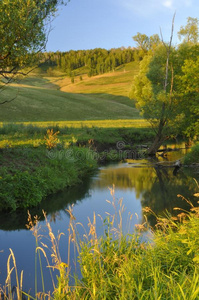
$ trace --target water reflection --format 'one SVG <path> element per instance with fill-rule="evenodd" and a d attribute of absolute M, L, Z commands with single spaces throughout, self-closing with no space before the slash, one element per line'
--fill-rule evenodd
<path fill-rule="evenodd" d="M 191 175 L 198 177 L 197 173 L 194 175 L 181 168 L 176 176 L 173 175 L 173 168 L 159 167 L 144 167 L 121 165 L 120 169 L 117 167 L 101 171 L 100 178 L 95 184 L 99 188 L 103 188 L 113 183 L 121 190 L 129 189 L 135 191 L 136 199 L 140 200 L 143 207 L 149 206 L 156 214 L 160 215 L 166 210 L 174 214 L 173 207 L 179 207 L 188 210 L 190 208 L 186 201 L 183 201 L 182 198 L 176 196 L 179 194 L 190 200 L 196 205 L 197 203 L 196 199 L 192 196 L 197 190 L 196 184 Z M 154 221 L 150 224 L 154 226 Z"/>

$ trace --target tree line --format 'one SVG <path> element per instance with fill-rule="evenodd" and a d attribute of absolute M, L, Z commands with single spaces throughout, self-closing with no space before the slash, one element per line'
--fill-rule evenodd
<path fill-rule="evenodd" d="M 114 71 L 117 67 L 124 64 L 129 63 L 135 60 L 139 60 L 142 58 L 142 54 L 140 50 L 130 47 L 126 48 L 122 47 L 120 48 L 112 49 L 108 50 L 100 48 L 89 50 L 76 50 L 78 51 L 71 50 L 67 52 L 48 52 L 44 53 L 45 61 L 45 65 L 52 67 L 56 67 L 66 73 L 71 77 L 73 77 L 75 73 L 75 70 L 81 68 L 85 67 L 84 74 L 86 70 L 87 76 L 92 76 L 102 74 L 110 71 Z"/>

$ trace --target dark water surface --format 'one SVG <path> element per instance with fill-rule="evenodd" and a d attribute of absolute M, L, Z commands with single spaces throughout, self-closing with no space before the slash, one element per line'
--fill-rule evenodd
<path fill-rule="evenodd" d="M 113 206 L 105 200 L 112 200 L 109 188 L 115 186 L 115 193 L 116 201 L 122 197 L 126 209 L 123 216 L 124 226 L 124 230 L 127 230 L 126 219 L 127 221 L 130 211 L 133 215 L 130 231 L 134 231 L 134 225 L 144 222 L 142 208 L 148 206 L 158 214 L 162 214 L 166 210 L 173 213 L 173 208 L 178 207 L 189 210 L 189 204 L 176 195 L 180 194 L 187 198 L 196 204 L 198 199 L 192 196 L 194 192 L 198 192 L 196 184 L 193 178 L 199 179 L 198 173 L 193 173 L 192 169 L 186 168 L 180 169 L 176 176 L 173 173 L 174 167 L 157 167 L 154 161 L 148 160 L 131 161 L 123 163 L 112 164 L 100 168 L 94 176 L 85 179 L 81 185 L 68 189 L 48 198 L 44 201 L 39 209 L 33 209 L 29 211 L 33 215 L 39 215 L 41 220 L 39 224 L 40 228 L 41 240 L 50 247 L 48 239 L 47 229 L 42 214 L 42 208 L 47 212 L 47 218 L 56 237 L 59 231 L 65 233 L 65 236 L 61 237 L 60 244 L 60 251 L 63 262 L 67 262 L 68 231 L 69 215 L 66 210 L 70 205 L 74 204 L 73 213 L 77 221 L 81 223 L 88 229 L 88 217 L 93 220 L 93 213 L 96 212 L 98 229 L 98 234 L 102 234 L 103 231 L 101 218 L 97 216 L 99 214 L 103 219 L 107 216 L 106 212 L 114 213 Z M 6 267 L 9 254 L 9 247 L 13 250 L 16 260 L 18 271 L 24 270 L 23 289 L 28 292 L 31 288 L 31 294 L 34 295 L 35 277 L 35 238 L 32 232 L 26 229 L 25 224 L 27 224 L 27 212 L 22 212 L 11 214 L 0 214 L 0 251 L 3 250 L 0 254 L 0 284 L 4 285 L 7 274 Z M 52 290 L 52 283 L 48 268 L 42 254 L 43 269 L 45 281 L 45 291 Z M 185 154 L 185 150 L 168 153 L 166 160 L 161 158 L 160 161 L 174 161 L 180 158 Z M 40 275 L 38 273 L 38 291 L 42 291 Z M 148 219 L 151 225 L 155 224 L 154 218 L 149 216 Z M 83 229 L 80 225 L 78 229 L 81 236 L 84 232 Z M 46 251 L 50 260 L 50 250 L 46 249 Z M 13 272 L 13 285 L 15 275 Z"/>

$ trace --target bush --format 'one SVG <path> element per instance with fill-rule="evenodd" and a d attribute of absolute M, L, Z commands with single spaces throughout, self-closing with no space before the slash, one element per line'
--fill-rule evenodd
<path fill-rule="evenodd" d="M 49 151 L 43 148 L 13 149 L 9 151 L 5 150 L 0 155 L 0 161 L 5 160 L 5 166 L 2 167 L 0 171 L 0 210 L 15 210 L 18 208 L 25 208 L 37 205 L 44 198 L 48 195 L 56 192 L 64 188 L 78 183 L 84 175 L 94 170 L 97 166 L 94 154 L 89 149 L 83 148 L 72 147 L 69 149 L 61 150 L 53 149 Z"/>
<path fill-rule="evenodd" d="M 187 165 L 194 163 L 199 163 L 199 143 L 198 143 L 192 147 L 190 152 L 187 154 L 186 155 L 184 158 L 184 164 L 188 164 Z"/>

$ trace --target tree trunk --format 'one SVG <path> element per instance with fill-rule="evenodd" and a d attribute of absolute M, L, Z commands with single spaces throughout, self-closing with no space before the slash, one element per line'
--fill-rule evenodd
<path fill-rule="evenodd" d="M 150 148 L 147 150 L 147 154 L 151 156 L 155 156 L 156 153 L 159 148 L 162 144 L 162 143 L 165 139 L 165 137 L 163 131 L 164 128 L 166 123 L 167 123 L 167 115 L 166 117 L 165 112 L 166 106 L 165 108 L 165 104 L 163 101 L 160 119 L 157 133 L 154 141 Z M 169 62 L 170 54 L 172 43 L 173 34 L 174 28 L 174 24 L 175 14 L 174 14 L 172 22 L 172 28 L 171 33 L 169 46 L 167 46 L 164 42 L 162 37 L 162 41 L 167 51 L 166 69 L 165 74 L 165 78 L 163 88 L 163 89 L 166 95 L 167 92 L 168 80 Z M 171 85 L 170 95 L 171 97 L 173 83 L 172 85 L 172 82 Z"/>
<path fill-rule="evenodd" d="M 157 133 L 154 141 L 147 151 L 147 155 L 151 156 L 155 156 L 156 154 L 156 153 L 162 144 L 165 139 L 166 139 L 163 133 L 163 131 L 165 124 L 165 120 L 160 120 L 159 126 L 158 127 L 158 131 Z"/>
<path fill-rule="evenodd" d="M 162 144 L 162 143 L 165 139 L 162 137 L 157 135 L 153 143 L 149 148 L 146 153 L 147 153 L 147 155 L 151 156 L 155 156 L 156 154 L 156 153 Z"/>

